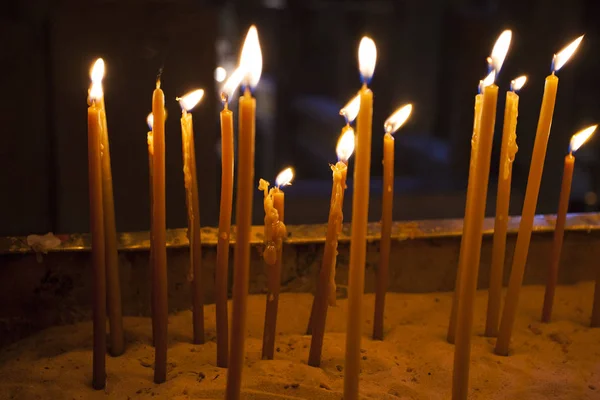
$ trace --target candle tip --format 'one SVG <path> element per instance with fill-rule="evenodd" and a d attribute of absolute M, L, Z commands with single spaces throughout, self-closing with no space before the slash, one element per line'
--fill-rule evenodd
<path fill-rule="evenodd" d="M 395 111 L 384 123 L 384 128 L 386 133 L 392 134 L 396 132 L 408 119 L 412 111 L 412 104 L 408 104 L 403 106 Z"/>
<path fill-rule="evenodd" d="M 512 80 L 510 86 L 510 90 L 514 92 L 518 92 L 525 84 L 527 80 L 527 76 L 524 75 L 519 77 Z"/>
<path fill-rule="evenodd" d="M 339 114 L 345 118 L 346 124 L 351 124 L 356 118 L 358 114 L 360 107 L 360 95 L 356 95 L 340 110 Z"/>
<path fill-rule="evenodd" d="M 576 152 L 583 144 L 587 142 L 589 138 L 593 135 L 599 125 L 593 125 L 578 132 L 573 135 L 570 141 L 569 150 L 570 153 Z"/>
<path fill-rule="evenodd" d="M 198 89 L 188 93 L 182 97 L 175 98 L 180 104 L 182 112 L 192 111 L 190 110 L 195 107 L 202 99 L 204 94 L 204 89 Z"/>
<path fill-rule="evenodd" d="M 354 130 L 350 126 L 346 126 L 342 131 L 337 143 L 336 150 L 338 160 L 347 163 L 349 159 L 353 153 L 355 148 L 355 137 Z"/>
<path fill-rule="evenodd" d="M 249 29 L 241 52 L 240 61 L 240 68 L 242 69 L 243 73 L 244 86 L 254 89 L 259 82 L 262 71 L 262 54 L 257 29 L 253 24 Z"/>
<path fill-rule="evenodd" d="M 573 41 L 559 52 L 553 56 L 552 65 L 552 71 L 553 73 L 557 71 L 564 66 L 564 65 L 571 57 L 575 52 L 579 46 L 585 35 L 582 35 Z"/>
<path fill-rule="evenodd" d="M 373 75 L 376 64 L 377 56 L 377 49 L 375 43 L 370 37 L 364 36 L 361 40 L 359 47 L 358 55 L 359 65 L 359 69 L 362 81 L 364 85 L 368 85 Z"/>
<path fill-rule="evenodd" d="M 293 168 L 289 167 L 280 172 L 277 176 L 276 179 L 276 185 L 278 189 L 282 186 L 286 186 L 291 185 L 291 183 L 294 177 L 294 172 Z"/>

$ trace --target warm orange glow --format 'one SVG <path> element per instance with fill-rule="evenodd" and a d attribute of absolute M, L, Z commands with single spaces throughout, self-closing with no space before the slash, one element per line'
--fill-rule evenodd
<path fill-rule="evenodd" d="M 406 122 L 410 115 L 412 111 L 412 104 L 407 104 L 396 110 L 384 123 L 384 128 L 386 133 L 393 134 Z"/>
<path fill-rule="evenodd" d="M 278 187 L 291 185 L 291 183 L 294 177 L 294 171 L 290 166 L 279 173 L 276 178 L 276 186 Z"/>
<path fill-rule="evenodd" d="M 203 97 L 204 93 L 204 89 L 199 89 L 188 93 L 182 97 L 177 98 L 183 111 L 189 111 L 195 107 L 199 103 Z"/>
<path fill-rule="evenodd" d="M 510 30 L 506 30 L 501 33 L 496 42 L 494 46 L 490 58 L 492 68 L 498 75 L 499 71 L 500 71 L 509 49 L 512 37 L 512 33 Z"/>
<path fill-rule="evenodd" d="M 583 38 L 584 34 L 576 39 L 558 53 L 554 55 L 552 66 L 553 73 L 554 72 L 558 71 L 571 57 L 577 49 Z"/>
<path fill-rule="evenodd" d="M 153 129 L 153 125 L 154 121 L 153 114 L 151 113 L 149 113 L 146 120 L 148 126 L 151 131 Z"/>
<path fill-rule="evenodd" d="M 525 84 L 527 80 L 527 76 L 521 76 L 511 81 L 511 90 L 515 92 L 519 91 Z"/>
<path fill-rule="evenodd" d="M 240 61 L 240 66 L 244 73 L 244 84 L 253 90 L 259 82 L 262 71 L 262 55 L 257 30 L 253 24 L 249 29 L 241 52 Z"/>
<path fill-rule="evenodd" d="M 578 132 L 572 136 L 569 149 L 571 153 L 577 151 L 593 134 L 597 130 L 598 125 L 593 125 Z"/>
<path fill-rule="evenodd" d="M 92 100 L 101 98 L 103 95 L 102 81 L 105 73 L 105 66 L 104 62 L 102 58 L 98 58 L 90 71 L 90 75 L 92 83 L 90 89 L 89 96 Z"/>
<path fill-rule="evenodd" d="M 356 118 L 358 114 L 360 107 L 360 95 L 357 95 L 349 101 L 340 111 L 340 115 L 342 115 L 346 120 L 348 124 L 352 123 Z"/>
<path fill-rule="evenodd" d="M 359 46 L 358 58 L 359 60 L 359 67 L 360 73 L 364 83 L 368 83 L 371 79 L 373 75 L 376 63 L 377 57 L 377 51 L 376 46 L 374 42 L 371 38 L 365 36 L 362 39 Z"/>
<path fill-rule="evenodd" d="M 346 127 L 338 140 L 337 144 L 336 149 L 338 160 L 347 163 L 354 151 L 355 145 L 355 137 L 354 130 L 350 127 Z"/>

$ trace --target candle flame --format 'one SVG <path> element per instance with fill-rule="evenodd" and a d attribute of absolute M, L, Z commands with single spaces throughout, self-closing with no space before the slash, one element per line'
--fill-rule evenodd
<path fill-rule="evenodd" d="M 262 55 L 257 30 L 253 24 L 249 29 L 241 52 L 240 61 L 240 67 L 244 73 L 244 85 L 253 90 L 259 82 L 262 71 Z"/>
<path fill-rule="evenodd" d="M 377 51 L 376 46 L 374 42 L 371 38 L 365 36 L 361 40 L 359 47 L 358 55 L 359 63 L 359 68 L 361 76 L 363 83 L 368 84 L 373 76 L 377 58 Z"/>
<path fill-rule="evenodd" d="M 340 111 L 340 115 L 341 115 L 346 119 L 346 123 L 349 124 L 353 122 L 356 118 L 358 114 L 360 107 L 360 95 L 357 95 L 351 99 Z"/>
<path fill-rule="evenodd" d="M 599 125 L 593 125 L 582 130 L 573 135 L 570 142 L 569 150 L 571 153 L 577 151 L 592 135 L 595 131 Z"/>
<path fill-rule="evenodd" d="M 182 111 L 189 111 L 195 107 L 199 103 L 203 97 L 204 93 L 204 89 L 198 89 L 188 93 L 182 97 L 177 98 L 180 104 Z"/>
<path fill-rule="evenodd" d="M 558 71 L 570 58 L 575 52 L 583 39 L 584 34 L 576 39 L 568 45 L 553 57 L 552 70 L 554 72 Z"/>
<path fill-rule="evenodd" d="M 294 176 L 294 170 L 290 167 L 288 167 L 280 172 L 277 176 L 276 179 L 276 185 L 279 189 L 282 186 L 286 186 L 291 185 L 291 181 L 293 180 Z"/>
<path fill-rule="evenodd" d="M 242 68 L 238 67 L 229 77 L 223 86 L 222 93 L 221 97 L 223 102 L 225 103 L 229 102 L 229 99 L 232 98 L 240 84 L 244 76 L 244 71 Z"/>
<path fill-rule="evenodd" d="M 347 163 L 351 155 L 353 154 L 355 146 L 355 137 L 354 130 L 348 125 L 343 131 L 339 138 L 337 143 L 336 150 L 338 160 Z"/>
<path fill-rule="evenodd" d="M 527 76 L 523 75 L 511 81 L 511 91 L 516 92 L 520 90 L 523 87 L 527 80 Z"/>
<path fill-rule="evenodd" d="M 149 113 L 146 120 L 148 126 L 150 130 L 154 130 L 153 129 L 154 118 L 152 113 Z"/>
<path fill-rule="evenodd" d="M 102 81 L 104 76 L 105 70 L 105 66 L 104 62 L 102 58 L 98 58 L 95 62 L 90 72 L 90 76 L 92 82 L 89 95 L 90 99 L 94 100 L 103 97 Z"/>
<path fill-rule="evenodd" d="M 480 81 L 479 88 L 479 92 L 481 93 L 485 87 L 492 85 L 495 82 L 496 72 L 497 71 L 493 70 L 483 79 L 485 80 Z"/>
<path fill-rule="evenodd" d="M 492 50 L 491 56 L 489 57 L 488 62 L 497 75 L 500 71 L 509 49 L 512 37 L 512 33 L 511 30 L 506 30 L 501 33 L 496 42 Z"/>
<path fill-rule="evenodd" d="M 393 134 L 406 122 L 410 115 L 412 111 L 412 104 L 407 104 L 396 110 L 384 123 L 384 128 L 386 133 Z"/>

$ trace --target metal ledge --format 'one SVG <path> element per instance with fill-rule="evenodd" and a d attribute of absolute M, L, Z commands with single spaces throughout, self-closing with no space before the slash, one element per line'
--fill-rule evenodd
<path fill-rule="evenodd" d="M 463 219 L 445 219 L 443 220 L 430 220 L 395 222 L 392 227 L 392 239 L 397 240 L 455 237 L 462 235 Z M 324 242 L 327 228 L 326 223 L 316 225 L 291 225 L 287 227 L 288 233 L 286 244 L 316 244 Z M 580 214 L 568 214 L 566 222 L 566 231 L 584 231 L 588 232 L 600 230 L 600 213 L 582 213 Z M 149 250 L 149 232 L 127 232 L 118 234 L 118 249 L 124 251 Z M 67 252 L 90 251 L 91 243 L 89 234 L 58 235 L 62 242 L 59 247 L 49 250 L 49 252 Z M 0 237 L 0 254 L 15 254 L 34 253 L 33 249 L 27 244 L 26 237 L 14 236 L 16 237 Z M 188 246 L 187 229 L 183 228 L 167 229 L 167 248 L 182 248 Z M 554 230 L 555 222 L 555 215 L 537 215 L 534 222 L 534 232 L 549 232 Z M 216 246 L 218 237 L 217 227 L 203 227 L 202 232 L 202 240 L 203 246 Z M 368 228 L 368 241 L 376 241 L 380 239 L 380 223 L 369 223 Z M 263 243 L 263 226 L 252 226 L 251 243 L 255 245 Z M 348 242 L 350 238 L 351 223 L 345 223 L 339 237 L 339 242 Z M 520 217 L 509 217 L 509 234 L 515 234 L 518 230 Z M 486 218 L 484 222 L 484 234 L 489 235 L 493 234 L 494 218 Z M 231 243 L 235 243 L 235 225 L 232 229 Z"/>

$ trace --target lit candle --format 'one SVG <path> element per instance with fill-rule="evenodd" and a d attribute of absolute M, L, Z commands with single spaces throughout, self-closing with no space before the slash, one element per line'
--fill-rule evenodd
<path fill-rule="evenodd" d="M 154 236 L 153 219 L 153 155 L 154 149 L 152 132 L 154 119 L 152 113 L 149 113 L 146 120 L 150 130 L 147 134 L 148 155 L 149 167 L 149 187 L 150 221 L 150 234 L 149 265 L 153 268 L 154 264 L 153 245 L 152 237 Z M 152 327 L 152 343 L 155 344 L 156 328 L 156 318 L 154 318 L 155 308 L 155 297 L 153 293 L 154 285 L 152 285 L 151 292 L 151 305 Z"/>
<path fill-rule="evenodd" d="M 102 130 L 100 137 L 101 160 L 102 164 L 102 192 L 104 223 L 106 275 L 107 307 L 110 330 L 109 334 L 110 352 L 112 356 L 120 356 L 124 351 L 124 340 L 121 299 L 120 282 L 118 261 L 117 240 L 115 217 L 110 151 L 104 96 L 103 91 L 95 101 L 101 110 Z M 93 66 L 102 72 L 100 83 L 101 86 L 104 75 L 105 67 L 103 59 L 99 57 Z"/>
<path fill-rule="evenodd" d="M 235 92 L 240 83 L 243 71 L 238 68 L 225 83 L 221 97 L 223 102 L 223 109 L 220 114 L 221 128 L 221 184 L 220 207 L 217 250 L 215 285 L 216 329 L 217 339 L 217 367 L 226 368 L 228 364 L 228 284 L 229 250 L 231 227 L 231 220 L 233 196 L 234 156 L 233 121 L 233 113 L 228 106 L 228 102 Z"/>
<path fill-rule="evenodd" d="M 516 92 L 522 88 L 526 81 L 527 77 L 521 76 L 511 82 L 511 90 L 506 93 L 505 110 L 501 148 L 496 205 L 496 212 L 493 241 L 492 260 L 490 275 L 485 335 L 492 338 L 497 335 L 501 303 L 501 295 L 503 280 L 503 273 L 508 225 L 508 219 L 513 163 L 518 147 L 516 143 L 516 133 L 519 98 Z"/>
<path fill-rule="evenodd" d="M 267 266 L 267 287 L 266 306 L 263 336 L 262 359 L 273 359 L 274 353 L 278 304 L 281 280 L 282 252 L 282 244 L 286 234 L 286 228 L 284 222 L 284 193 L 281 188 L 290 184 L 294 177 L 293 168 L 286 168 L 276 177 L 276 187 L 269 189 L 269 183 L 261 178 L 258 189 L 264 191 L 264 209 L 265 213 L 264 222 L 264 247 L 263 257 Z"/>
<path fill-rule="evenodd" d="M 521 286 L 523 279 L 538 197 L 549 135 L 552 121 L 558 84 L 558 78 L 555 74 L 566 62 L 576 50 L 583 38 L 582 35 L 553 57 L 552 72 L 546 79 L 540 114 L 536 134 L 525 196 L 514 254 L 509 283 L 495 349 L 495 354 L 507 356 L 516 314 Z"/>
<path fill-rule="evenodd" d="M 156 83 L 156 88 L 153 93 L 152 103 L 153 125 L 152 133 L 153 153 L 152 157 L 153 169 L 152 176 L 153 180 L 152 185 L 153 206 L 152 225 L 153 274 L 154 315 L 155 331 L 154 341 L 155 349 L 155 360 L 154 383 L 166 382 L 168 313 L 168 298 L 166 240 L 165 164 L 165 126 L 166 112 L 164 106 L 164 94 L 160 87 L 160 78 Z"/>
<path fill-rule="evenodd" d="M 178 98 L 182 111 L 181 123 L 184 182 L 186 193 L 186 199 L 188 222 L 188 233 L 190 253 L 190 267 L 187 279 L 191 282 L 192 304 L 193 342 L 198 345 L 204 343 L 204 322 L 202 282 L 201 278 L 202 272 L 201 238 L 199 200 L 195 151 L 195 145 L 192 116 L 189 112 L 202 98 L 205 90 L 199 89 L 186 94 L 183 98 Z"/>
<path fill-rule="evenodd" d="M 238 171 L 236 209 L 236 217 L 237 231 L 234 258 L 234 282 L 232 304 L 231 334 L 226 393 L 226 400 L 236 400 L 240 398 L 242 372 L 245 352 L 245 343 L 250 254 L 250 236 L 252 217 L 252 206 L 254 183 L 255 112 L 256 108 L 256 100 L 251 96 L 251 91 L 258 83 L 262 69 L 262 57 L 256 26 L 251 26 L 246 37 L 240 60 L 240 66 L 244 73 L 244 95 L 240 97 L 239 108 Z"/>
<path fill-rule="evenodd" d="M 474 174 L 471 194 L 467 193 L 467 198 L 471 197 L 471 204 L 465 215 L 463 235 L 464 246 L 459 269 L 461 271 L 460 286 L 456 324 L 452 395 L 453 400 L 467 399 L 468 389 L 473 316 L 481 249 L 490 164 L 497 104 L 498 87 L 492 81 L 484 83 L 482 91 L 483 95 L 483 101 L 477 141 L 476 161 L 472 171 Z M 509 48 L 512 35 L 510 31 L 504 31 L 498 39 L 492 51 L 493 77 L 497 76 Z"/>
<path fill-rule="evenodd" d="M 101 82 L 103 74 L 103 63 L 96 63 L 91 72 L 92 85 L 89 92 L 88 125 L 88 146 L 90 221 L 90 230 L 92 238 L 93 295 L 93 371 L 92 384 L 94 389 L 99 390 L 105 388 L 106 374 L 105 366 L 106 344 L 106 286 L 105 253 L 104 219 L 103 214 L 102 191 L 101 138 L 103 127 L 103 111 L 96 101 L 102 97 L 102 87 Z"/>
<path fill-rule="evenodd" d="M 483 94 L 479 93 L 475 96 L 474 117 L 471 144 L 471 149 L 468 180 L 467 187 L 467 193 L 465 207 L 465 216 L 471 207 L 473 192 L 472 186 L 475 178 L 474 170 L 477 156 L 477 152 L 479 133 L 479 124 L 481 117 L 481 113 L 483 101 Z M 461 237 L 461 241 L 459 255 L 459 260 L 452 302 L 450 317 L 447 334 L 447 342 L 453 345 L 455 341 L 456 325 L 456 321 L 458 310 L 458 305 L 460 290 L 461 266 L 463 263 L 465 241 L 464 238 L 464 230 L 465 226 L 463 223 L 463 234 Z M 495 71 L 492 71 L 484 81 L 480 81 L 479 86 L 479 91 L 483 88 L 484 82 L 490 79 L 494 80 Z"/>
<path fill-rule="evenodd" d="M 383 151 L 384 155 L 383 162 L 383 182 L 381 228 L 380 259 L 377 275 L 375 301 L 375 307 L 373 323 L 373 340 L 383 340 L 384 324 L 385 295 L 388 287 L 388 275 L 391 241 L 391 233 L 394 187 L 394 158 L 395 154 L 394 145 L 395 141 L 393 135 L 405 122 L 409 117 L 412 110 L 412 105 L 408 104 L 400 108 L 387 119 L 384 124 L 384 128 L 385 132 L 383 142 L 384 142 Z"/>
<path fill-rule="evenodd" d="M 594 125 L 580 131 L 572 136 L 569 148 L 569 153 L 565 158 L 563 175 L 557 215 L 550 261 L 544 299 L 542 314 L 542 322 L 550 322 L 551 318 L 554 296 L 557 282 L 564 232 L 566 217 L 569 203 L 575 160 L 573 153 L 577 151 L 591 136 L 595 131 L 598 125 Z"/>
<path fill-rule="evenodd" d="M 309 328 L 312 334 L 309 354 L 308 365 L 316 367 L 320 365 L 325 327 L 328 305 L 335 301 L 336 288 L 335 281 L 335 270 L 337 254 L 338 237 L 343 219 L 343 202 L 346 185 L 347 163 L 354 150 L 355 140 L 354 130 L 349 126 L 350 120 L 347 119 L 347 124 L 343 129 L 338 142 L 336 150 L 339 162 L 331 166 L 333 180 L 326 238 L 323 257 L 309 324 Z M 355 119 L 355 115 L 350 119 Z"/>
<path fill-rule="evenodd" d="M 371 143 L 373 103 L 373 93 L 367 86 L 373 74 L 376 62 L 377 54 L 375 43 L 369 37 L 363 37 L 359 47 L 359 65 L 364 87 L 359 90 L 360 98 L 360 107 L 357 119 L 357 132 L 355 166 L 353 185 L 352 229 L 351 238 L 349 268 L 348 299 L 348 315 L 346 337 L 345 368 L 344 383 L 344 400 L 358 400 L 359 394 L 360 350 L 362 319 L 362 299 L 364 292 L 364 276 L 366 257 L 366 237 L 367 231 L 370 182 Z"/>

